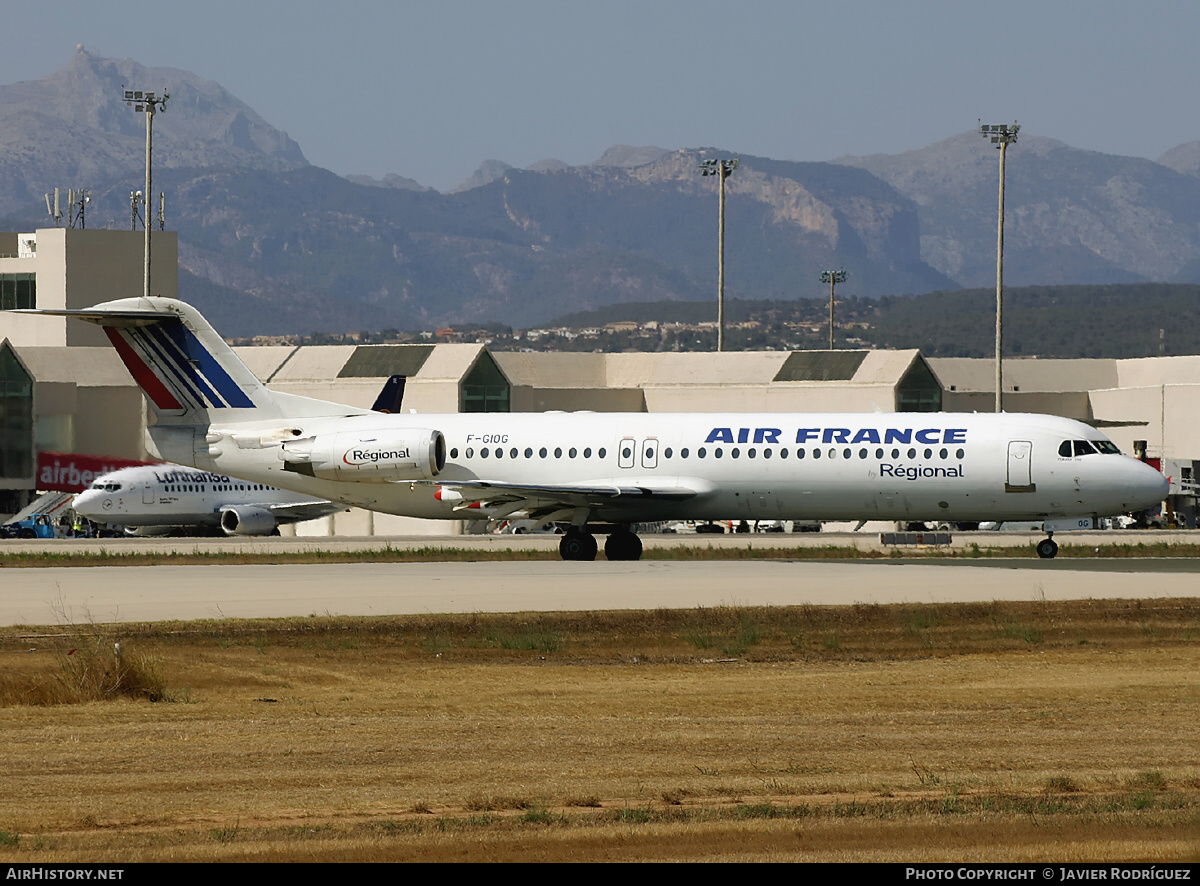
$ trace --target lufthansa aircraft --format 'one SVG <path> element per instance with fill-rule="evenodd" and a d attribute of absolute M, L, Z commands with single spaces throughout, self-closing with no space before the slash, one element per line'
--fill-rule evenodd
<path fill-rule="evenodd" d="M 929 413 L 859 414 L 693 414 L 595 413 L 391 415 L 269 390 L 256 378 L 194 308 L 175 299 L 142 297 L 117 300 L 81 310 L 44 310 L 35 312 L 70 316 L 100 324 L 147 397 L 157 420 L 147 431 L 161 458 L 350 505 L 419 518 L 466 519 L 522 518 L 570 525 L 559 547 L 566 560 L 594 560 L 598 547 L 592 532 L 608 533 L 604 551 L 610 560 L 638 560 L 642 547 L 630 524 L 664 520 L 762 519 L 1007 521 L 1042 520 L 1047 531 L 1075 524 L 1073 520 L 1143 509 L 1163 500 L 1168 480 L 1152 467 L 1122 454 L 1102 433 L 1080 422 L 1046 415 Z M 1042 557 L 1054 557 L 1058 546 L 1048 537 L 1037 546 Z"/>
<path fill-rule="evenodd" d="M 345 509 L 343 505 L 216 473 L 166 464 L 124 468 L 97 478 L 90 487 L 75 497 L 73 508 L 79 514 L 95 522 L 138 530 L 141 535 L 181 528 L 193 528 L 232 535 L 268 535 L 276 532 L 279 525 L 317 518 Z"/>

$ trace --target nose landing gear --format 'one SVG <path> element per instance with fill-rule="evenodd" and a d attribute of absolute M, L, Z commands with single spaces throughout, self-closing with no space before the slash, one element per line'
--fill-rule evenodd
<path fill-rule="evenodd" d="M 1053 533 L 1048 531 L 1048 538 L 1041 541 L 1037 544 L 1036 549 L 1038 556 L 1043 559 L 1051 559 L 1055 558 L 1058 552 L 1058 544 L 1052 540 Z"/>

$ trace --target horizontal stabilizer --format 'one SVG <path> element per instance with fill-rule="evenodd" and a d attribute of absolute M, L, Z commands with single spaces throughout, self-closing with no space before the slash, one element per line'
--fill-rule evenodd
<path fill-rule="evenodd" d="M 147 326 L 162 322 L 169 319 L 178 319 L 178 314 L 168 311 L 147 309 L 127 310 L 106 310 L 84 309 L 76 310 L 54 309 L 16 309 L 8 312 L 15 313 L 61 316 L 82 320 L 104 326 L 120 328 Z"/>

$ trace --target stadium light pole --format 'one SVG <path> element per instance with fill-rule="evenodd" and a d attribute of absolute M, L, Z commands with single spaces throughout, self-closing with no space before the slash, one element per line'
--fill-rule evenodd
<path fill-rule="evenodd" d="M 835 297 L 835 287 L 837 283 L 845 282 L 847 278 L 847 273 L 844 269 L 834 271 L 824 271 L 821 275 L 821 282 L 829 284 L 830 288 L 829 319 L 829 349 L 834 351 L 835 347 L 834 337 L 835 333 L 834 313 Z"/>
<path fill-rule="evenodd" d="M 149 208 L 151 197 L 152 173 L 152 131 L 153 119 L 156 112 L 165 110 L 165 105 L 170 95 L 164 92 L 161 96 L 151 92 L 124 90 L 123 98 L 127 104 L 139 112 L 144 112 L 146 116 L 145 188 L 140 199 L 143 206 L 143 221 L 145 233 L 144 250 L 144 296 L 149 297 L 151 293 L 150 275 L 151 271 L 151 226 L 149 222 Z"/>
<path fill-rule="evenodd" d="M 995 356 L 995 413 L 1003 412 L 1002 321 L 1003 262 L 1005 182 L 1005 170 L 1006 150 L 1008 145 L 1016 142 L 1020 126 L 1015 124 L 980 124 L 980 133 L 999 149 L 999 183 L 997 237 L 996 309 Z"/>
<path fill-rule="evenodd" d="M 739 164 L 739 158 L 718 160 L 714 157 L 701 162 L 700 167 L 703 176 L 719 176 L 719 215 L 718 238 L 718 337 L 717 348 L 718 352 L 724 350 L 725 319 L 724 314 L 724 245 L 725 223 L 725 180 L 735 171 Z"/>

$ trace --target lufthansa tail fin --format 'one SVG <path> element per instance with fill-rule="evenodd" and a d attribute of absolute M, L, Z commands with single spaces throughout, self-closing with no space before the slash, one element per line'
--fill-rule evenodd
<path fill-rule="evenodd" d="M 388 379 L 372 407 L 372 411 L 393 414 L 398 414 L 401 410 L 406 381 L 406 375 L 392 375 Z"/>

